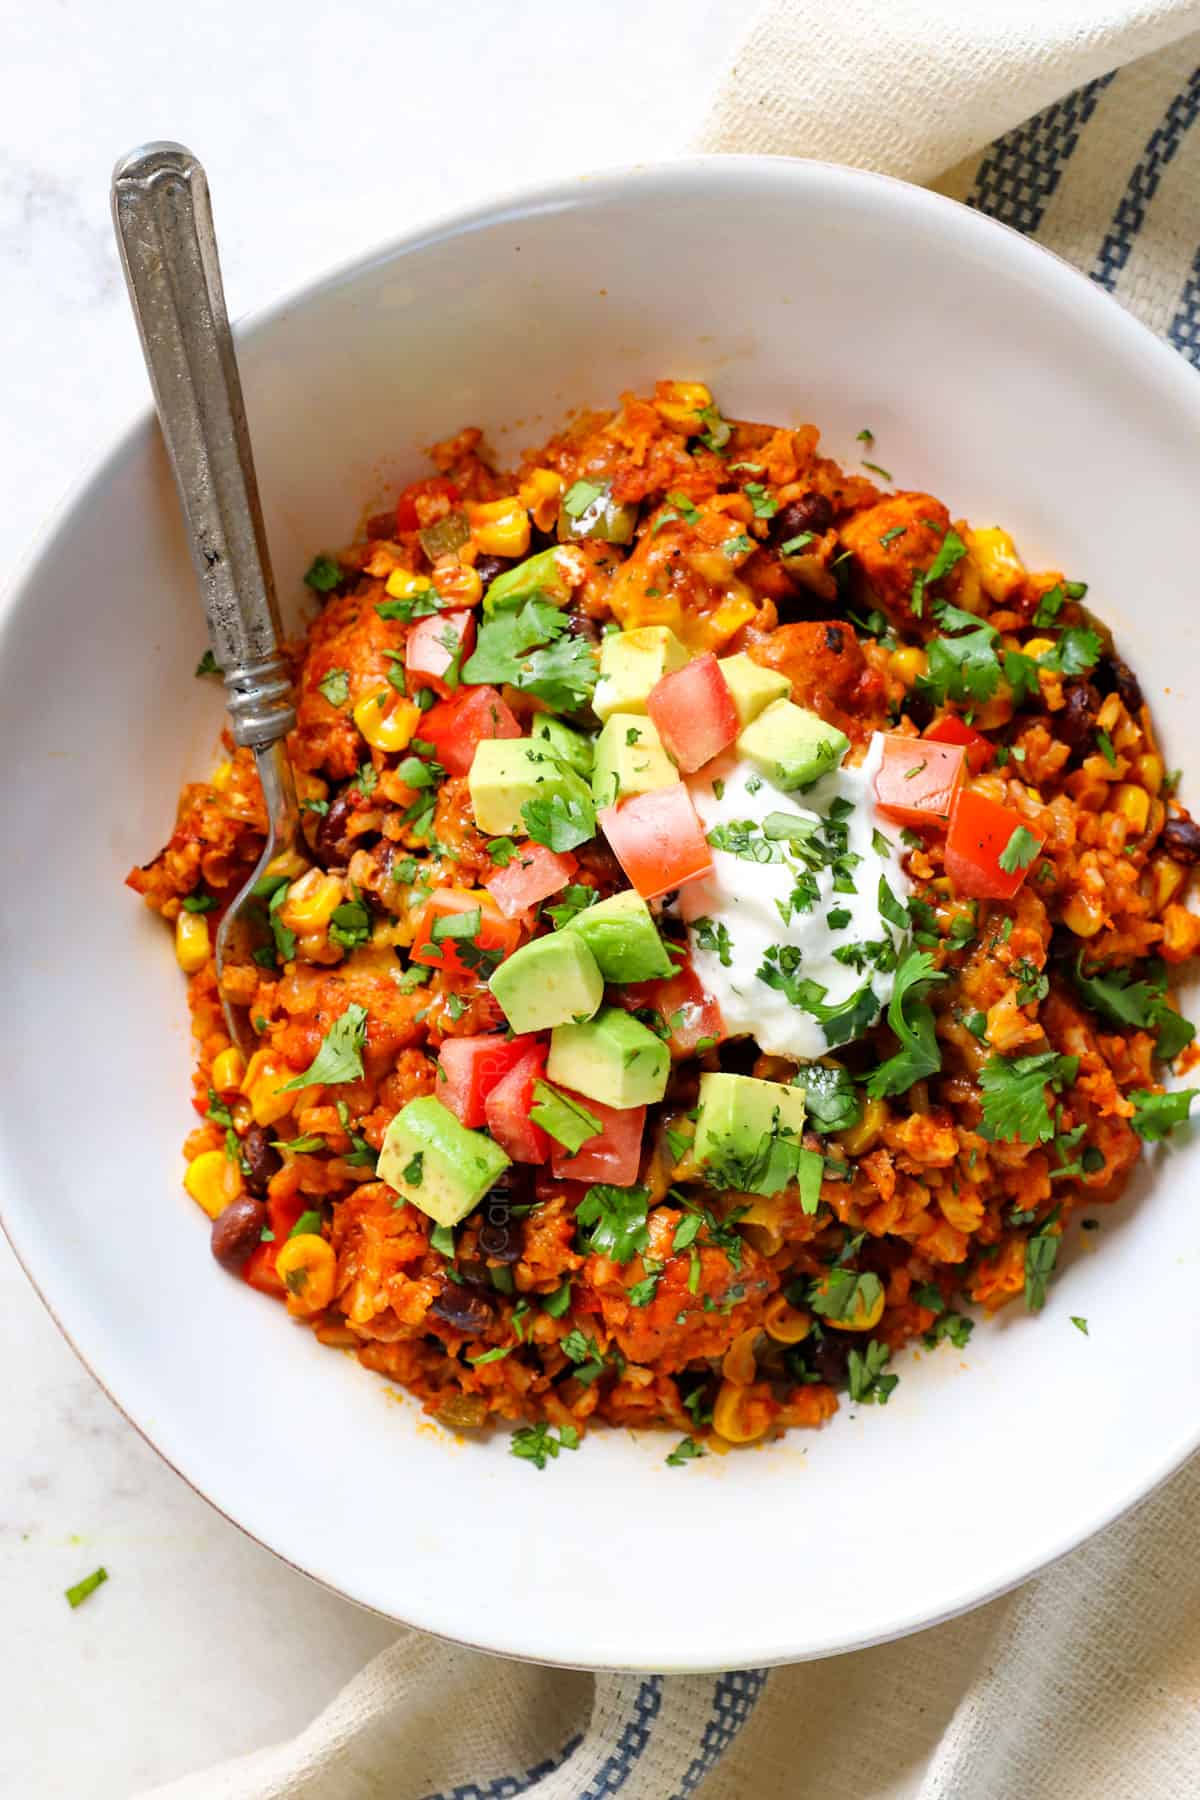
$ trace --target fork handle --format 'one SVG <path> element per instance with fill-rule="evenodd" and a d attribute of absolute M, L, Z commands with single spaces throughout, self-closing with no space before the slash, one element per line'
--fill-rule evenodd
<path fill-rule="evenodd" d="M 226 310 L 206 177 L 200 162 L 180 144 L 156 141 L 134 150 L 117 164 L 112 181 L 112 209 L 121 257 L 168 455 L 184 511 L 193 562 L 203 597 L 213 653 L 224 678 L 233 737 L 238 744 L 264 751 L 296 725 L 291 683 L 280 651 L 281 629 L 236 359 Z"/>

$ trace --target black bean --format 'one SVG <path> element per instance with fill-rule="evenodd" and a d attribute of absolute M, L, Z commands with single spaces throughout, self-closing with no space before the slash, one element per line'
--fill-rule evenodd
<path fill-rule="evenodd" d="M 466 1284 L 447 1280 L 439 1296 L 430 1305 L 429 1312 L 466 1336 L 478 1336 L 486 1332 L 493 1320 L 492 1307 L 482 1294 Z"/>
<path fill-rule="evenodd" d="M 476 572 L 479 576 L 485 591 L 496 577 L 512 566 L 512 559 L 493 555 L 483 555 L 478 557 L 474 565 Z"/>
<path fill-rule="evenodd" d="M 272 1146 L 268 1131 L 262 1125 L 252 1124 L 241 1142 L 246 1185 L 252 1194 L 262 1196 L 266 1194 L 269 1181 L 282 1165 L 282 1160 L 279 1154 Z"/>
<path fill-rule="evenodd" d="M 1069 745 L 1074 756 L 1081 758 L 1095 750 L 1095 721 L 1101 705 L 1101 696 L 1091 682 L 1077 681 L 1068 684 L 1063 691 L 1064 705 L 1053 717 L 1053 729 L 1061 740 Z"/>
<path fill-rule="evenodd" d="M 1131 715 L 1136 716 L 1144 704 L 1144 697 L 1138 678 L 1125 662 L 1114 653 L 1101 659 L 1094 672 L 1094 678 L 1097 686 L 1102 694 L 1116 692 Z"/>
<path fill-rule="evenodd" d="M 599 644 L 601 637 L 601 631 L 598 623 L 587 615 L 572 611 L 567 615 L 568 633 L 590 644 Z"/>
<path fill-rule="evenodd" d="M 346 866 L 353 851 L 353 843 L 346 833 L 346 824 L 357 803 L 347 788 L 333 798 L 325 815 L 321 817 L 314 836 L 314 853 L 318 862 L 325 868 Z"/>
<path fill-rule="evenodd" d="M 805 1361 L 810 1368 L 820 1376 L 821 1381 L 836 1388 L 846 1387 L 848 1379 L 848 1359 L 850 1346 L 827 1332 L 819 1343 L 805 1344 L 804 1349 Z"/>
<path fill-rule="evenodd" d="M 722 1072 L 749 1075 L 759 1055 L 758 1047 L 753 1039 L 746 1037 L 726 1039 L 718 1048 L 718 1058 Z"/>
<path fill-rule="evenodd" d="M 1161 835 L 1160 846 L 1178 862 L 1194 866 L 1200 859 L 1200 828 L 1185 810 L 1168 817 Z"/>
<path fill-rule="evenodd" d="M 261 1232 L 267 1220 L 267 1209 L 258 1201 L 246 1195 L 242 1195 L 227 1206 L 212 1223 L 210 1243 L 213 1256 L 223 1267 L 233 1270 L 240 1268 L 261 1239 Z"/>
<path fill-rule="evenodd" d="M 812 532 L 817 538 L 829 530 L 833 521 L 833 509 L 829 500 L 823 495 L 814 492 L 787 503 L 774 515 L 769 526 L 768 542 L 776 548 L 805 532 Z"/>

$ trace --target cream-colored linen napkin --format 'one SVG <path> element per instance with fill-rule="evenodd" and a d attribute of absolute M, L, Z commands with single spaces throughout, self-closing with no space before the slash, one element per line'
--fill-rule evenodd
<path fill-rule="evenodd" d="M 584 1675 L 509 1663 L 404 1632 L 298 1738 L 157 1789 L 155 1800 L 574 1800 L 682 1800 L 702 1787 L 705 1800 L 1187 1800 L 1200 1796 L 1200 1459 L 1133 1514 L 1015 1594 L 913 1639 L 817 1664 L 699 1677 Z M 701 140 L 704 149 L 813 155 L 921 180 L 993 214 L 1066 256 L 1200 365 L 1200 35 L 1200 0 L 1122 6 L 1118 0 L 998 0 L 984 7 L 899 0 L 773 0 L 753 25 Z"/>

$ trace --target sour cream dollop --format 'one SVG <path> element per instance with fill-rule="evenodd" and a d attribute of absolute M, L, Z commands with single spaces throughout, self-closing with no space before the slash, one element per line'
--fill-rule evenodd
<path fill-rule="evenodd" d="M 748 764 L 731 757 L 711 765 L 687 784 L 714 854 L 712 874 L 687 883 L 680 892 L 677 909 L 688 924 L 693 965 L 704 986 L 719 1005 L 729 1035 L 752 1035 L 763 1051 L 811 1061 L 866 1031 L 890 1000 L 894 984 L 893 964 L 907 945 L 907 931 L 884 916 L 882 880 L 901 909 L 913 890 L 901 866 L 900 829 L 877 814 L 873 780 L 882 760 L 882 737 L 875 733 L 862 764 L 837 768 L 800 797 L 777 789 Z M 823 1010 L 840 1008 L 858 996 L 848 1015 L 827 1032 L 817 1011 L 806 1010 L 805 1001 Z M 796 820 L 794 840 L 786 835 L 789 820 Z"/>

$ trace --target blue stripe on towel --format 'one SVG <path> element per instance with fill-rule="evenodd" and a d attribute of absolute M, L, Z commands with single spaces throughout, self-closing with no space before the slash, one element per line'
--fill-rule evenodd
<path fill-rule="evenodd" d="M 684 1800 L 716 1766 L 751 1715 L 766 1685 L 769 1672 L 760 1668 L 725 1672 L 717 1678 L 714 1688 L 711 1715 L 704 1728 L 699 1751 L 692 1760 L 671 1800 Z"/>
<path fill-rule="evenodd" d="M 1200 368 L 1200 252 L 1198 250 L 1180 296 L 1176 311 L 1166 334 L 1169 342 L 1193 365 Z"/>
<path fill-rule="evenodd" d="M 1094 280 L 1110 292 L 1115 288 L 1119 275 L 1126 265 L 1163 172 L 1178 150 L 1188 130 L 1200 111 L 1200 71 L 1199 67 L 1193 73 L 1185 87 L 1173 98 L 1161 122 L 1151 135 L 1122 196 L 1091 273 Z"/>
<path fill-rule="evenodd" d="M 1026 234 L 1035 234 L 1041 226 L 1047 203 L 1054 192 L 1102 92 L 1116 76 L 1114 72 L 1090 82 L 1064 97 L 996 141 L 980 162 L 967 204 Z"/>
<path fill-rule="evenodd" d="M 557 1754 L 540 1762 L 519 1775 L 504 1775 L 484 1784 L 470 1783 L 455 1787 L 451 1790 L 428 1796 L 426 1800 L 512 1800 L 563 1765 L 578 1749 L 583 1739 L 579 1733 L 566 1742 Z"/>

